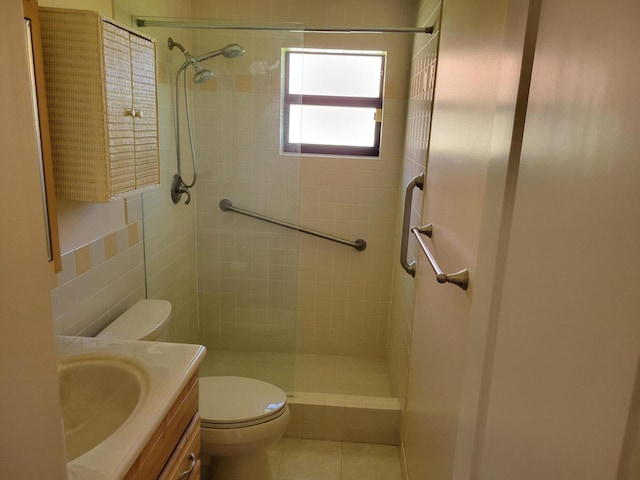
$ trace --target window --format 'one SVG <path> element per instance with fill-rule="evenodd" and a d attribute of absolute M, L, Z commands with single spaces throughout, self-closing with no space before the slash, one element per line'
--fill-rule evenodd
<path fill-rule="evenodd" d="M 382 52 L 299 50 L 285 50 L 284 64 L 285 68 L 282 141 L 283 151 L 310 154 L 361 156 L 379 156 L 382 113 L 382 102 L 385 56 Z"/>

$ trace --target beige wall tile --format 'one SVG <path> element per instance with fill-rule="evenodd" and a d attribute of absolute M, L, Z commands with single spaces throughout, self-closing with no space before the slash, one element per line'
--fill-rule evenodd
<path fill-rule="evenodd" d="M 109 259 L 117 255 L 118 251 L 117 240 L 116 233 L 114 232 L 104 237 L 105 259 Z"/>
<path fill-rule="evenodd" d="M 136 223 L 129 224 L 127 228 L 128 232 L 128 246 L 131 247 L 133 246 L 139 242 L 139 225 L 136 221 Z"/>
<path fill-rule="evenodd" d="M 80 275 L 90 270 L 91 264 L 90 246 L 86 245 L 74 251 L 76 267 L 76 275 Z"/>

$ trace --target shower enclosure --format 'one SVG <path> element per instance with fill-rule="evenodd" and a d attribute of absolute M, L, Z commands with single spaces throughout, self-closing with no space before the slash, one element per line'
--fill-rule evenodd
<path fill-rule="evenodd" d="M 209 354 L 201 374 L 231 374 L 258 378 L 275 384 L 288 391 L 294 390 L 294 353 L 296 349 L 296 329 L 299 235 L 283 228 L 219 209 L 220 200 L 227 199 L 241 207 L 290 222 L 298 221 L 300 188 L 299 183 L 299 156 L 283 156 L 279 154 L 280 96 L 280 65 L 282 48 L 303 45 L 300 33 L 241 32 L 230 30 L 219 32 L 204 31 L 196 33 L 194 43 L 204 48 L 217 42 L 242 44 L 247 52 L 233 61 L 210 62 L 218 80 L 211 90 L 204 88 L 193 90 L 196 153 L 200 160 L 200 184 L 196 189 L 196 214 L 199 323 L 201 341 L 207 346 Z"/>
<path fill-rule="evenodd" d="M 208 352 L 200 375 L 241 375 L 265 380 L 291 392 L 340 394 L 392 398 L 386 355 L 401 167 L 406 97 L 395 93 L 385 100 L 385 121 L 380 158 L 309 157 L 280 152 L 282 58 L 284 49 L 308 47 L 343 50 L 393 51 L 386 75 L 393 88 L 402 92 L 406 80 L 411 38 L 396 37 L 391 41 L 383 35 L 305 35 L 301 32 L 221 29 L 207 30 L 147 28 L 157 39 L 161 66 L 159 88 L 161 132 L 162 189 L 143 196 L 144 231 L 148 297 L 169 299 L 174 306 L 171 340 L 205 344 Z M 216 76 L 196 85 L 189 81 L 194 148 L 197 161 L 197 185 L 191 190 L 192 202 L 173 204 L 170 193 L 171 179 L 176 172 L 174 134 L 174 76 L 186 58 L 177 51 L 166 48 L 168 36 L 191 52 L 206 52 L 226 44 L 241 44 L 247 53 L 234 59 L 219 57 L 203 62 L 200 68 L 212 71 Z M 364 239 L 367 245 L 363 251 L 220 208 L 221 200 L 228 199 L 233 207 L 352 241 Z M 185 113 L 181 109 L 179 121 L 182 138 L 187 138 Z M 188 162 L 182 161 L 182 174 L 190 179 L 193 173 Z M 189 158 L 188 142 L 182 142 L 181 156 Z"/>

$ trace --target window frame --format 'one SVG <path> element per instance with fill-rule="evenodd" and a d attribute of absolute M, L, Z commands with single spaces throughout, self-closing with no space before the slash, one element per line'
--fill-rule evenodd
<path fill-rule="evenodd" d="M 380 157 L 381 132 L 386 56 L 385 52 L 340 51 L 296 49 L 285 49 L 284 54 L 283 118 L 281 143 L 283 153 L 345 156 Z M 289 88 L 290 63 L 289 58 L 293 54 L 351 56 L 355 55 L 377 57 L 381 58 L 381 70 L 378 97 L 329 96 L 325 95 L 291 94 Z M 293 143 L 288 141 L 289 135 L 289 122 L 291 105 L 303 105 L 376 108 L 376 114 L 374 133 L 374 145 L 370 147 L 362 146 L 336 145 L 301 143 Z"/>

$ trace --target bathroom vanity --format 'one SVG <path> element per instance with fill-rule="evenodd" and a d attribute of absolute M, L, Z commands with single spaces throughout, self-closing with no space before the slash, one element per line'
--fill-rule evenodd
<path fill-rule="evenodd" d="M 75 480 L 188 479 L 200 479 L 200 432 L 198 367 L 205 354 L 204 346 L 195 345 L 61 336 L 56 338 L 56 347 L 60 377 L 62 407 L 67 445 L 68 478 Z M 95 384 L 103 386 L 105 377 L 132 378 L 120 395 L 115 387 L 110 389 L 115 392 L 91 391 L 95 387 L 81 385 L 82 377 L 90 384 L 91 378 L 99 375 L 103 379 Z M 105 426 L 107 419 L 118 412 L 108 411 L 99 414 L 100 409 L 121 409 L 120 405 L 131 404 L 130 397 L 124 403 L 117 400 L 123 396 L 134 396 L 133 405 L 115 425 Z M 73 426 L 92 422 L 102 431 L 97 438 L 91 431 L 80 432 Z M 97 402 L 85 412 L 78 412 L 78 407 L 71 404 L 80 395 L 83 400 L 75 404 Z M 75 420 L 83 416 L 95 417 L 88 422 Z M 75 369 L 71 375 L 62 373 L 69 368 Z M 112 393 L 112 398 L 104 399 Z"/>
<path fill-rule="evenodd" d="M 200 463 L 200 417 L 198 411 L 198 377 L 196 372 L 188 382 L 161 422 L 124 478 L 126 480 L 159 478 L 163 480 L 176 479 L 194 480 L 199 479 Z"/>

